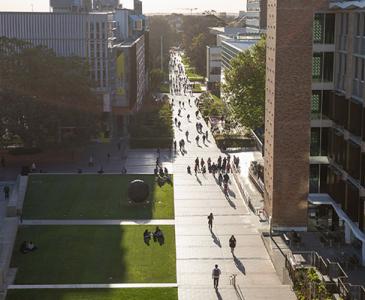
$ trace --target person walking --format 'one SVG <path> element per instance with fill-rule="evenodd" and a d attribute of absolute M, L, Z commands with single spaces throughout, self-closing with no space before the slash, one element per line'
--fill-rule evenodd
<path fill-rule="evenodd" d="M 186 131 L 185 133 L 186 139 L 189 143 L 189 131 Z"/>
<path fill-rule="evenodd" d="M 188 114 L 187 117 L 188 122 L 190 122 L 190 114 Z"/>
<path fill-rule="evenodd" d="M 204 134 L 202 138 L 203 138 L 203 143 L 205 146 L 206 137 Z"/>
<path fill-rule="evenodd" d="M 229 240 L 229 245 L 231 249 L 231 252 L 234 256 L 234 250 L 236 246 L 236 240 L 233 234 Z"/>
<path fill-rule="evenodd" d="M 217 264 L 216 263 L 215 267 L 212 272 L 212 276 L 215 290 L 216 289 L 218 289 L 219 279 L 219 278 L 221 274 L 221 270 L 219 269 Z"/>
<path fill-rule="evenodd" d="M 3 189 L 4 195 L 5 200 L 8 200 L 9 198 L 10 193 L 10 189 L 9 186 L 6 185 L 6 187 L 5 185 Z"/>
<path fill-rule="evenodd" d="M 199 140 L 200 138 L 198 134 L 196 137 L 196 142 L 199 147 Z"/>
<path fill-rule="evenodd" d="M 213 222 L 214 218 L 213 213 L 210 213 L 207 218 L 208 218 L 208 226 L 210 230 L 211 232 L 213 227 Z"/>
<path fill-rule="evenodd" d="M 181 127 L 181 122 L 179 120 L 178 125 L 179 130 Z"/>
<path fill-rule="evenodd" d="M 223 177 L 222 173 L 219 173 L 218 180 L 219 186 L 221 186 L 223 181 Z"/>

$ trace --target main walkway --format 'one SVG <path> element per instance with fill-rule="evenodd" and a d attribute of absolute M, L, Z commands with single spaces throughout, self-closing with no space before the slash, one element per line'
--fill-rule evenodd
<path fill-rule="evenodd" d="M 190 107 L 188 103 L 188 96 L 174 96 L 174 116 L 182 123 L 181 130 L 175 127 L 175 139 L 178 141 L 185 138 L 185 132 L 189 130 L 191 142 L 186 143 L 187 154 L 177 153 L 173 162 L 175 203 L 175 223 L 177 250 L 177 279 L 180 300 L 237 299 L 253 300 L 266 299 L 283 299 L 288 300 L 296 298 L 290 286 L 285 286 L 280 283 L 260 236 L 259 229 L 259 223 L 245 206 L 234 183 L 230 185 L 230 198 L 226 198 L 212 174 L 194 176 L 194 161 L 196 157 L 203 158 L 206 162 L 209 156 L 214 161 L 222 154 L 210 137 L 205 146 L 200 139 L 200 146 L 194 141 L 197 134 L 195 113 L 197 109 L 192 99 Z M 215 264 L 218 264 L 222 272 L 218 291 L 214 290 L 211 274 Z M 235 252 L 235 257 L 231 254 L 228 241 L 232 234 L 237 238 L 237 246 Z M 243 297 L 239 297 L 235 289 L 230 283 L 231 274 L 237 274 L 237 287 L 242 291 Z M 207 216 L 211 211 L 214 215 L 214 223 L 212 232 L 208 229 Z M 182 109 L 182 117 L 178 117 L 179 101 L 185 102 L 186 109 Z M 186 169 L 189 164 L 191 166 L 193 175 L 188 175 Z M 204 125 L 203 132 L 209 130 L 203 119 L 198 119 Z M 191 123 L 186 120 L 189 113 L 191 117 Z"/>

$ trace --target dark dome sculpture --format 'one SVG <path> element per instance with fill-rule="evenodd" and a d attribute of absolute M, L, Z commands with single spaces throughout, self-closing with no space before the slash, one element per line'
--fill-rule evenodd
<path fill-rule="evenodd" d="M 130 200 L 136 203 L 141 203 L 146 201 L 149 195 L 149 185 L 142 180 L 135 180 L 131 182 L 130 183 L 128 189 L 128 196 Z"/>

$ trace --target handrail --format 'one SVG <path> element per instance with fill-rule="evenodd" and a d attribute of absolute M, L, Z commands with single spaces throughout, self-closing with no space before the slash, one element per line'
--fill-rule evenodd
<path fill-rule="evenodd" d="M 348 299 L 365 300 L 365 287 L 360 285 L 353 285 L 348 282 L 348 276 L 339 263 L 328 260 L 327 264 L 324 259 L 317 252 L 313 251 L 295 251 L 286 255 L 286 267 L 292 280 L 294 280 L 295 268 L 290 264 L 289 255 L 298 254 L 306 256 L 310 253 L 312 258 L 308 264 L 315 268 L 323 275 L 329 275 L 329 264 L 335 264 L 339 271 L 340 275 L 336 277 L 337 281 L 337 291 L 344 299 Z"/>

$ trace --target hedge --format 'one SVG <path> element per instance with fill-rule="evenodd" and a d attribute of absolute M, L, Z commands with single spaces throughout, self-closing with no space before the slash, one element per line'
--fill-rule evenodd
<path fill-rule="evenodd" d="M 172 146 L 173 140 L 172 138 L 160 138 L 157 137 L 153 138 L 143 138 L 145 139 L 132 138 L 129 140 L 129 144 L 130 148 L 135 149 L 140 149 L 157 148 L 161 148 L 168 149 Z"/>
<path fill-rule="evenodd" d="M 216 139 L 216 143 L 219 148 L 250 148 L 255 146 L 255 143 L 253 139 L 249 138 L 223 138 L 217 137 Z"/>
<path fill-rule="evenodd" d="M 38 148 L 31 148 L 17 147 L 19 148 L 15 148 L 8 150 L 9 154 L 14 155 L 28 155 L 37 154 L 41 152 L 42 152 L 42 150 Z"/>

